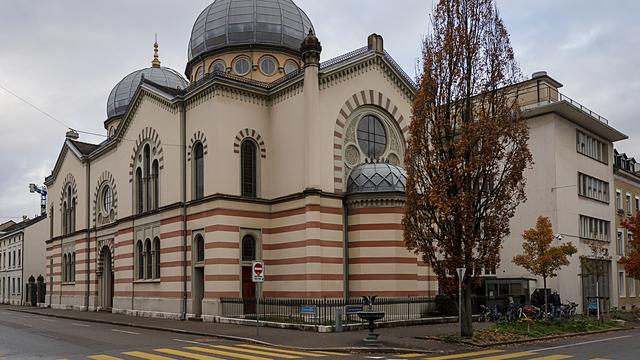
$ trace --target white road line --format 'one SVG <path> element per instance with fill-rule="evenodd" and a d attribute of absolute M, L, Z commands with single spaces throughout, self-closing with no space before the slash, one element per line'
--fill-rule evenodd
<path fill-rule="evenodd" d="M 50 319 L 41 319 L 39 320 L 50 322 L 56 322 L 56 320 Z"/>
<path fill-rule="evenodd" d="M 140 333 L 129 331 L 122 330 L 116 329 L 111 329 L 112 331 L 122 333 L 134 335 L 140 335 Z"/>
<path fill-rule="evenodd" d="M 632 337 L 632 335 L 624 335 L 626 336 L 621 336 L 609 338 L 595 340 L 583 342 L 564 345 L 558 346 L 539 349 L 534 349 L 529 351 L 536 352 L 547 351 L 565 348 L 578 346 L 585 345 L 602 342 L 610 341 L 615 340 Z"/>
<path fill-rule="evenodd" d="M 82 327 L 90 327 L 90 325 L 75 323 L 69 323 L 72 325 Z"/>
<path fill-rule="evenodd" d="M 178 342 L 182 342 L 187 343 L 201 345 L 205 346 L 209 346 L 212 344 L 209 344 L 201 342 L 193 341 L 178 339 L 171 339 Z"/>

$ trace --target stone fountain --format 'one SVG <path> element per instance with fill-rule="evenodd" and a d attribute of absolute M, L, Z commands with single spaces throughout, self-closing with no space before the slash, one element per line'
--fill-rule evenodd
<path fill-rule="evenodd" d="M 368 322 L 368 328 L 369 332 L 366 338 L 362 340 L 368 343 L 379 343 L 378 337 L 380 335 L 374 332 L 375 328 L 375 321 L 382 319 L 385 315 L 385 312 L 381 311 L 374 311 L 373 306 L 376 296 L 372 296 L 368 297 L 362 296 L 365 307 L 366 305 L 366 310 L 358 312 L 357 315 L 362 319 Z"/>

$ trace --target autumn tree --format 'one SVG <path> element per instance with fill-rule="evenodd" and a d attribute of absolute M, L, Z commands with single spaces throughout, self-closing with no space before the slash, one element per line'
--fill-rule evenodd
<path fill-rule="evenodd" d="M 608 281 L 607 278 L 609 274 L 609 267 L 611 259 L 608 248 L 608 242 L 589 240 L 584 242 L 586 242 L 591 252 L 586 256 L 581 256 L 581 266 L 582 270 L 581 275 L 585 280 L 587 284 L 591 284 L 592 280 L 595 284 L 595 291 L 591 295 L 595 295 L 596 301 L 597 318 L 600 319 L 601 308 L 600 303 L 600 290 L 601 284 L 600 280 L 602 279 L 604 283 Z M 583 295 L 587 297 L 588 293 Z"/>
<path fill-rule="evenodd" d="M 534 275 L 543 277 L 545 313 L 548 313 L 547 278 L 552 278 L 556 276 L 561 267 L 569 265 L 570 263 L 569 257 L 577 252 L 577 248 L 570 242 L 553 247 L 554 234 L 551 222 L 548 217 L 539 216 L 535 227 L 524 231 L 523 236 L 523 253 L 513 258 L 513 263 L 522 267 Z"/>
<path fill-rule="evenodd" d="M 634 216 L 629 219 L 622 219 L 621 226 L 626 229 L 630 233 L 634 234 L 633 240 L 629 241 L 626 254 L 620 261 L 624 266 L 627 276 L 634 278 L 640 278 L 640 212 L 636 212 Z"/>
<path fill-rule="evenodd" d="M 458 280 L 451 276 L 459 266 L 468 269 L 464 277 L 461 315 L 461 335 L 472 336 L 471 298 L 472 284 L 478 282 L 479 273 L 476 269 L 495 268 L 499 262 L 499 253 L 503 239 L 509 235 L 509 219 L 514 216 L 516 206 L 525 200 L 525 182 L 523 171 L 531 164 L 532 158 L 527 144 L 529 136 L 527 125 L 520 112 L 516 87 L 510 87 L 520 81 L 521 75 L 510 44 L 508 33 L 498 13 L 493 0 L 440 0 L 432 12 L 432 31 L 423 44 L 423 71 L 413 106 L 413 115 L 405 164 L 408 175 L 406 209 L 403 221 L 406 246 L 432 265 L 441 286 L 450 294 L 455 294 Z"/>

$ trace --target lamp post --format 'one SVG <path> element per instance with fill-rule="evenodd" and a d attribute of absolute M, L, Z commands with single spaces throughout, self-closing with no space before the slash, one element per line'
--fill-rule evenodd
<path fill-rule="evenodd" d="M 463 332 L 462 325 L 462 287 L 464 276 L 465 276 L 466 268 L 462 267 L 461 268 L 457 268 L 456 270 L 458 277 L 458 284 L 459 306 L 458 310 L 459 314 L 458 313 L 460 331 L 461 337 Z"/>

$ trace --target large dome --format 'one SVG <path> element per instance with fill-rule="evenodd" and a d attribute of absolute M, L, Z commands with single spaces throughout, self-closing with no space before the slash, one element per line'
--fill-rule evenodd
<path fill-rule="evenodd" d="M 347 184 L 347 193 L 365 193 L 388 192 L 405 192 L 407 179 L 405 171 L 400 167 L 384 163 L 364 163 L 354 168 L 350 173 Z"/>
<path fill-rule="evenodd" d="M 128 75 L 117 84 L 110 93 L 107 104 L 107 114 L 108 118 L 122 115 L 126 112 L 130 102 L 134 95 L 141 80 L 143 74 L 145 79 L 149 80 L 159 85 L 175 89 L 180 88 L 186 88 L 189 84 L 177 71 L 164 67 L 156 66 L 135 71 Z"/>
<path fill-rule="evenodd" d="M 301 44 L 312 25 L 307 15 L 290 0 L 216 0 L 201 13 L 194 24 L 189 45 L 188 61 L 190 61 L 201 54 L 229 46 L 251 45 L 255 44 L 277 46 L 298 52 Z"/>

